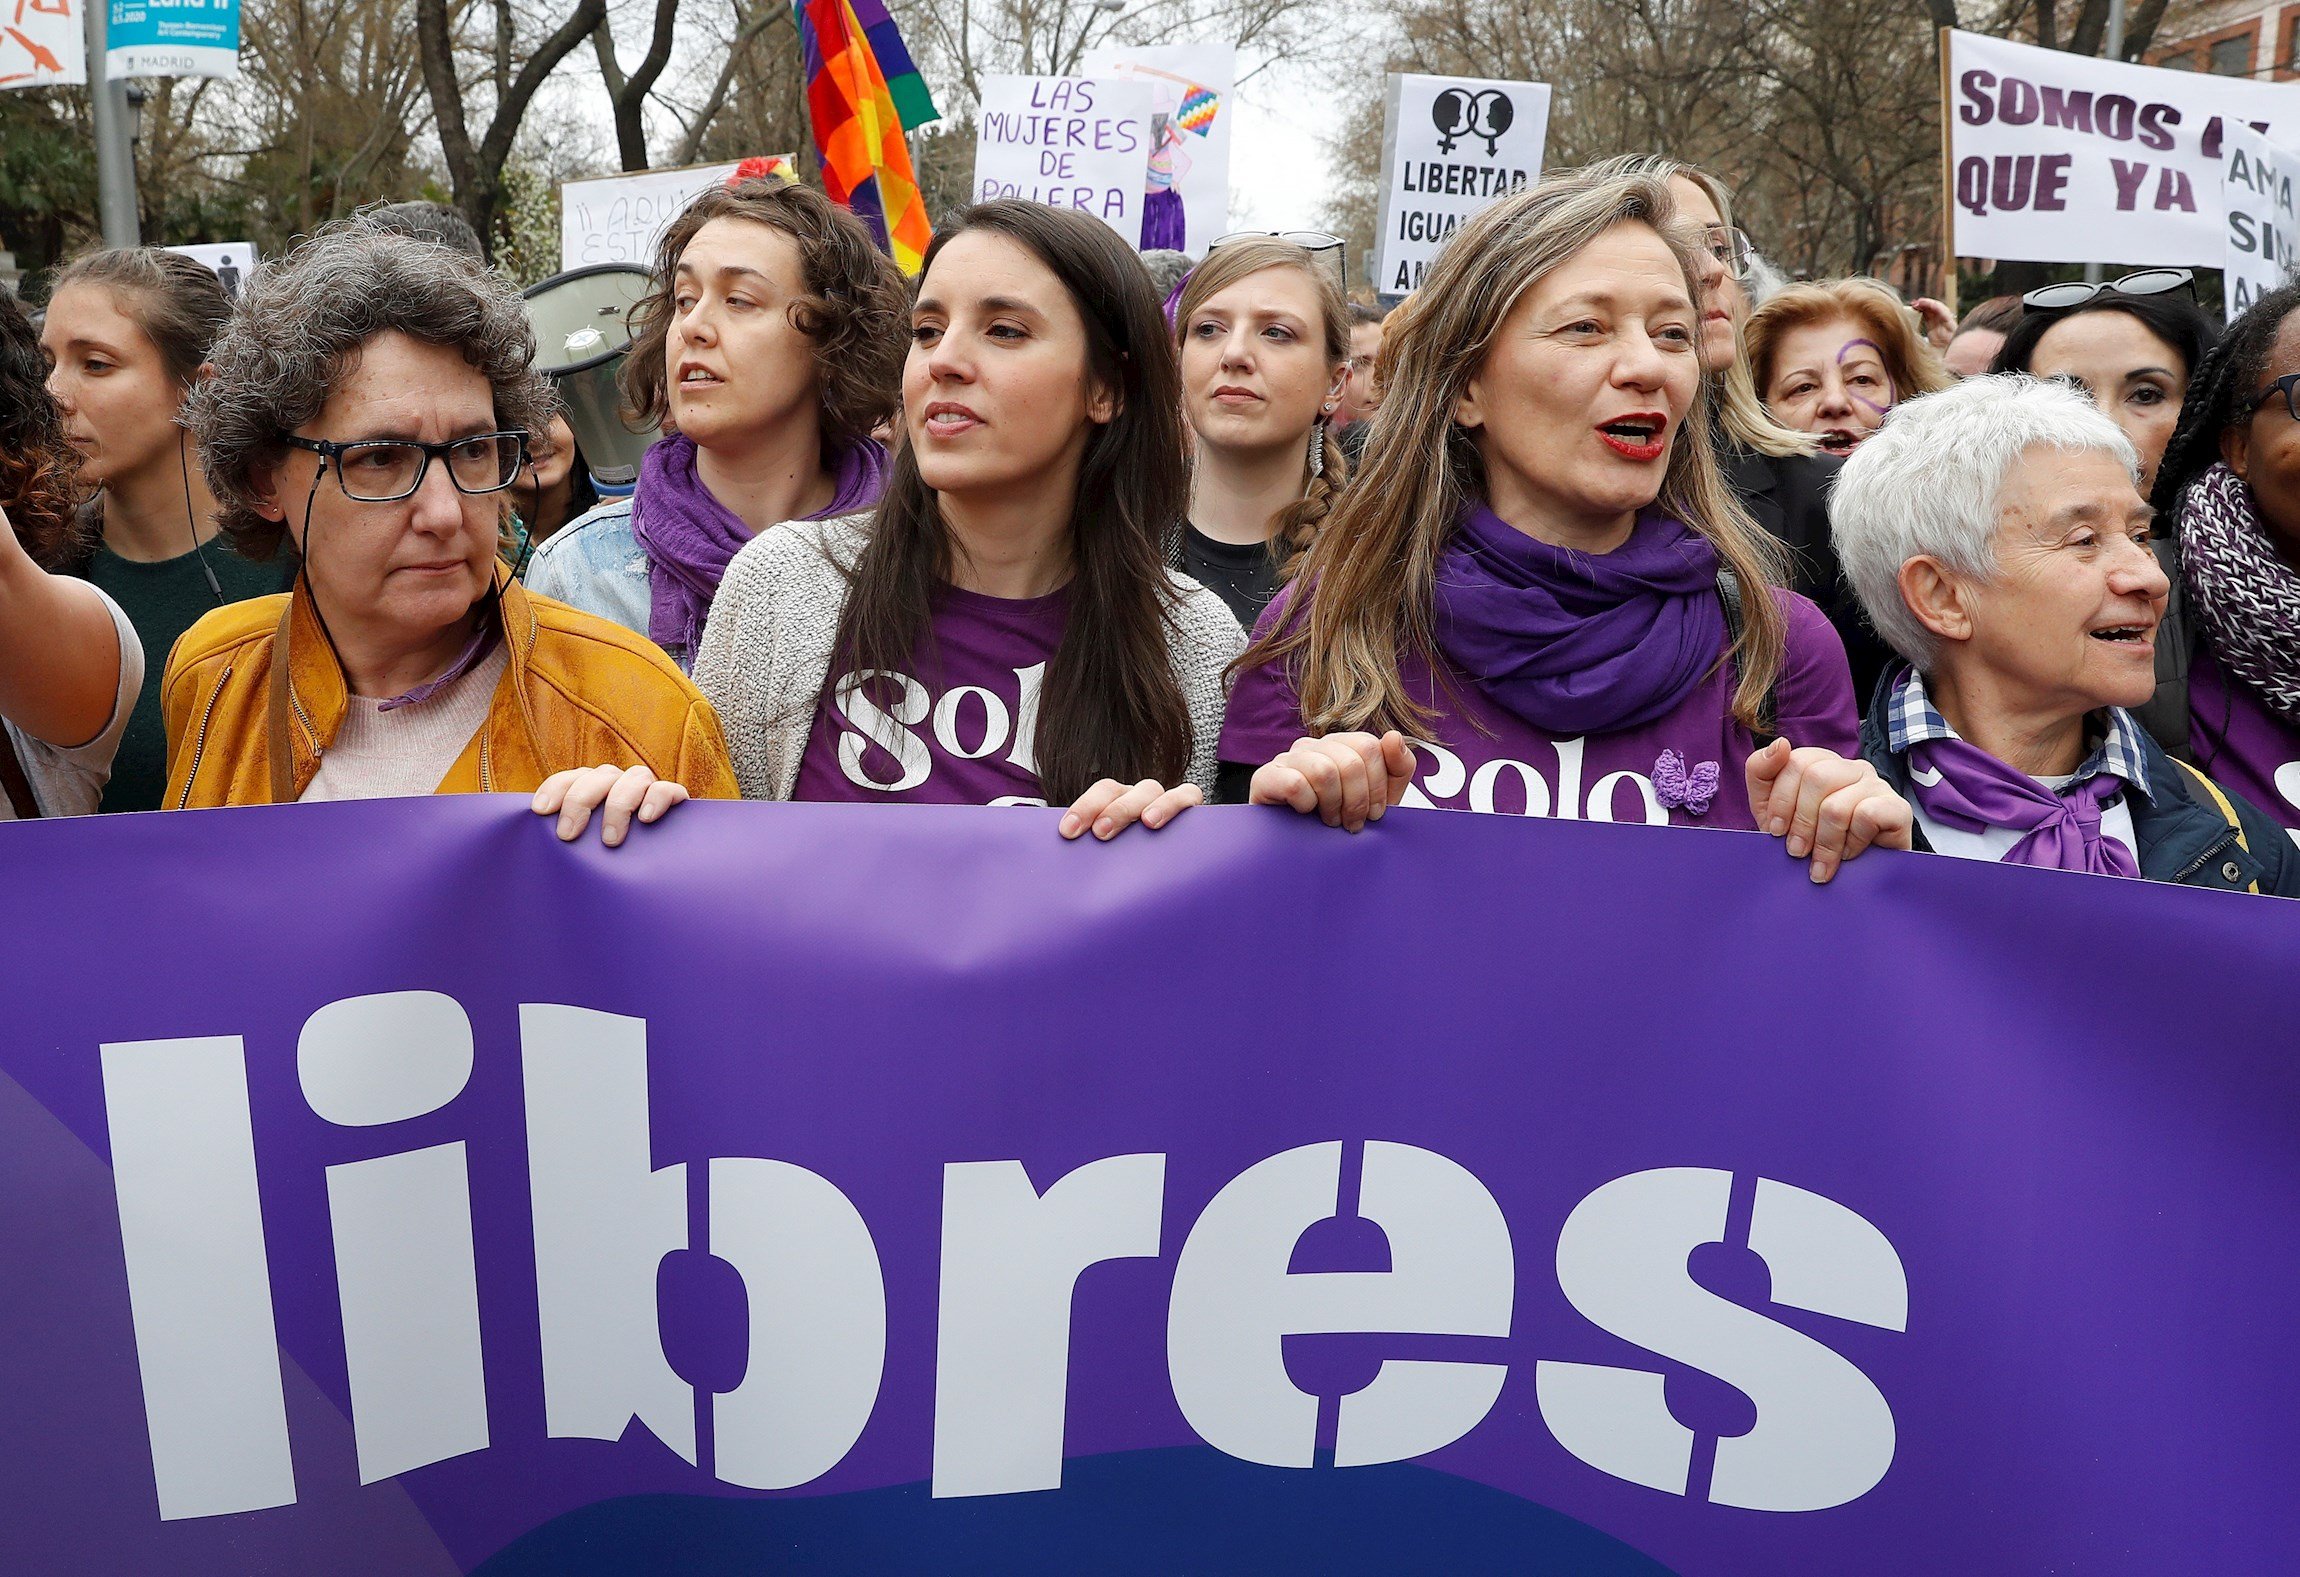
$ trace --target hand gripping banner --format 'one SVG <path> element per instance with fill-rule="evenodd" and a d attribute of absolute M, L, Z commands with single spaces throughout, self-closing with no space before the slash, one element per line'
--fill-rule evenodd
<path fill-rule="evenodd" d="M 1403 812 L 1352 838 L 1279 812 L 1209 809 L 1106 847 L 1063 844 L 1037 811 L 689 804 L 621 850 L 562 846 L 518 801 L 478 797 L 46 822 L 0 828 L 0 867 L 17 896 L 0 1067 L 0 1569 L 25 1572 L 312 1573 L 1571 1571 L 2274 1571 L 2299 1537 L 2300 1086 L 2292 1000 L 2300 905 L 1909 855 L 1865 857 L 1820 890 L 1761 836 Z"/>

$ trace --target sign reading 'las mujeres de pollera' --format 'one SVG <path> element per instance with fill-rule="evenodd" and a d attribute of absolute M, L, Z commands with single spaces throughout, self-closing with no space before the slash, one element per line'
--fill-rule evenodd
<path fill-rule="evenodd" d="M 1540 177 L 1550 96 L 1547 84 L 1392 74 L 1386 90 L 1380 217 L 1373 284 L 1383 295 L 1403 295 L 1418 287 L 1441 246 L 1465 220 L 1496 199 L 1532 186 Z"/>

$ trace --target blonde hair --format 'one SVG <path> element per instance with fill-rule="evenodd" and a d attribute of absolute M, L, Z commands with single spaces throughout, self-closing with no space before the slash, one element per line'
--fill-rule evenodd
<path fill-rule="evenodd" d="M 1240 669 L 1282 658 L 1294 683 L 1307 733 L 1392 727 L 1418 733 L 1432 718 L 1406 691 L 1397 670 L 1407 651 L 1434 661 L 1436 564 L 1467 508 L 1484 494 L 1484 465 L 1470 433 L 1454 422 L 1454 409 L 1506 320 L 1525 292 L 1619 223 L 1641 223 L 1661 235 L 1679 262 L 1689 298 L 1698 299 L 1694 267 L 1666 184 L 1656 177 L 1596 170 L 1560 174 L 1484 210 L 1447 243 L 1417 293 L 1387 319 L 1382 416 L 1372 427 L 1357 476 L 1306 556 L 1299 612 L 1238 659 Z M 1747 513 L 1719 471 L 1709 424 L 1711 381 L 1705 377 L 1673 442 L 1657 503 L 1708 541 L 1744 589 L 1742 629 L 1729 654 L 1739 669 L 1732 714 L 1753 730 L 1783 665 L 1786 618 L 1766 588 L 1780 584 L 1778 550 Z"/>
<path fill-rule="evenodd" d="M 1784 336 L 1799 328 L 1844 317 L 1865 328 L 1879 349 L 1894 389 L 1894 404 L 1950 388 L 1956 382 L 1919 331 L 1915 317 L 1891 286 L 1872 278 L 1852 277 L 1837 280 L 1791 285 L 1771 298 L 1751 316 L 1746 335 L 1747 359 L 1751 375 L 1760 391 L 1772 382 L 1774 357 Z"/>
<path fill-rule="evenodd" d="M 1712 371 L 1717 424 L 1733 446 L 1775 458 L 1818 453 L 1818 446 L 1811 437 L 1774 420 L 1761 398 L 1751 371 L 1745 337 L 1750 308 L 1746 288 L 1733 321 L 1735 359 L 1725 368 Z M 1591 168 L 1611 173 L 1645 175 L 1664 181 L 1681 178 L 1701 189 L 1710 199 L 1724 227 L 1734 227 L 1732 200 L 1721 180 L 1702 168 L 1657 154 L 1622 157 Z"/>
<path fill-rule="evenodd" d="M 1306 248 L 1278 237 L 1255 238 L 1219 245 L 1185 278 L 1173 318 L 1177 347 L 1186 345 L 1189 322 L 1211 296 L 1253 275 L 1275 268 L 1290 269 L 1312 280 L 1318 296 L 1323 344 L 1329 367 L 1349 361 L 1351 320 L 1346 300 L 1331 275 Z M 1322 470 L 1312 475 L 1305 456 L 1303 496 L 1279 514 L 1269 543 L 1288 576 L 1298 567 L 1348 478 L 1348 462 L 1327 430 L 1322 445 Z M 1313 427 L 1326 430 L 1329 419 L 1320 414 Z"/>

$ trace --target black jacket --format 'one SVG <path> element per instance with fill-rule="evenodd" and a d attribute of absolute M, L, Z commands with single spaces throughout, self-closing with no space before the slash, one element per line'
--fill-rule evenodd
<path fill-rule="evenodd" d="M 2256 883 L 2261 893 L 2300 898 L 2300 849 L 2283 829 L 2239 796 L 2222 790 L 2237 819 L 2234 825 L 2212 801 L 2195 770 L 2175 763 L 2144 730 L 2140 744 L 2152 795 L 2132 794 L 2128 797 L 2142 877 L 2148 880 L 2242 892 Z M 1897 794 L 1914 802 L 1906 758 L 1890 752 L 1886 722 L 1892 680 L 1898 678 L 1898 667 L 1879 680 L 1861 729 L 1862 755 Z M 1929 850 L 1921 827 L 1914 830 L 1914 847 Z"/>
<path fill-rule="evenodd" d="M 1810 599 L 1825 613 L 1845 644 L 1856 697 L 1867 697 L 1893 655 L 1870 628 L 1841 572 L 1830 534 L 1826 497 L 1843 460 L 1831 455 L 1773 457 L 1727 444 L 1720 449 L 1720 462 L 1727 481 L 1759 524 L 1791 551 L 1791 589 Z"/>

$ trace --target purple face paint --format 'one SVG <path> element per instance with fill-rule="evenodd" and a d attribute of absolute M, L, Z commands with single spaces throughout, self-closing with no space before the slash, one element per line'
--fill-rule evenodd
<path fill-rule="evenodd" d="M 1892 381 L 1886 366 L 1885 354 L 1882 347 L 1874 341 L 1864 338 L 1857 338 L 1844 343 L 1835 358 L 1841 374 L 1848 356 L 1857 349 L 1864 347 L 1875 353 L 1889 394 L 1883 405 L 1877 404 L 1848 389 L 1847 397 L 1875 414 L 1880 421 L 1897 404 L 1897 397 L 1891 393 Z"/>

